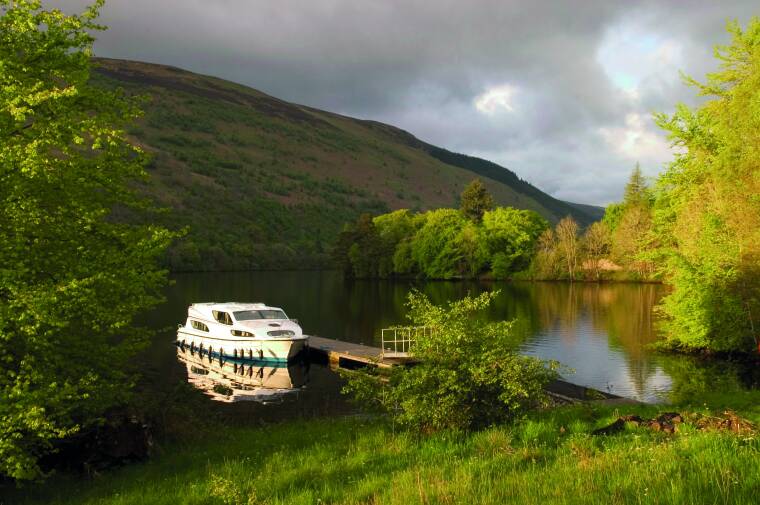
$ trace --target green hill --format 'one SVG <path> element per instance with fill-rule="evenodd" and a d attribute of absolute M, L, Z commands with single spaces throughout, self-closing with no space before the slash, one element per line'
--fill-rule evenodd
<path fill-rule="evenodd" d="M 421 141 L 403 130 L 373 121 L 360 120 L 279 100 L 253 89 L 230 82 L 166 66 L 121 60 L 98 59 L 99 68 L 92 78 L 98 85 L 123 87 L 127 93 L 147 96 L 144 116 L 129 134 L 154 157 L 149 168 L 151 179 L 145 190 L 170 210 L 156 218 L 173 227 L 189 226 L 188 236 L 170 251 L 169 264 L 175 270 L 315 267 L 326 265 L 330 246 L 343 225 L 363 212 L 380 213 L 400 208 L 420 210 L 456 205 L 459 193 L 470 180 L 480 176 L 498 204 L 535 210 L 553 222 L 569 214 L 585 225 L 598 218 L 599 208 L 571 204 L 550 197 L 503 167 L 484 160 L 448 151 Z"/>

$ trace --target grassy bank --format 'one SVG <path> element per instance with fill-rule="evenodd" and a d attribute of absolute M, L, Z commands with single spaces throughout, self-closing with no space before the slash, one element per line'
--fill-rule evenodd
<path fill-rule="evenodd" d="M 573 406 L 536 414 L 523 424 L 493 428 L 468 436 L 442 434 L 418 439 L 406 433 L 399 433 L 379 419 L 354 418 L 296 421 L 270 427 L 226 428 L 195 442 L 165 446 L 151 462 L 136 464 L 87 480 L 71 476 L 57 476 L 43 485 L 4 489 L 1 503 L 122 504 L 147 503 L 506 503 L 755 503 L 760 489 L 760 440 L 755 436 L 722 431 L 699 431 L 687 423 L 673 436 L 641 428 L 629 428 L 616 435 L 591 435 L 592 431 L 613 421 L 618 414 L 637 414 L 650 417 L 662 411 L 662 407 L 642 406 L 607 407 Z M 731 398 L 739 413 L 757 423 L 760 418 L 760 394 L 748 393 Z"/>

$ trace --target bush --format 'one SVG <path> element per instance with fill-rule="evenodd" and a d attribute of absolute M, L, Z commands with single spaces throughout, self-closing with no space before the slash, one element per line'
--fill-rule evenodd
<path fill-rule="evenodd" d="M 410 320 L 415 325 L 433 328 L 429 335 L 417 339 L 412 350 L 419 361 L 414 367 L 394 367 L 388 377 L 380 377 L 377 372 L 343 372 L 348 381 L 343 391 L 360 403 L 390 415 L 395 422 L 415 431 L 428 432 L 446 429 L 470 430 L 517 418 L 529 410 L 545 403 L 544 385 L 556 377 L 556 363 L 519 355 L 515 351 L 517 342 L 512 336 L 512 322 L 489 322 L 482 316 L 498 292 L 485 293 L 450 303 L 446 306 L 434 306 L 424 294 L 413 292 L 409 296 Z"/>

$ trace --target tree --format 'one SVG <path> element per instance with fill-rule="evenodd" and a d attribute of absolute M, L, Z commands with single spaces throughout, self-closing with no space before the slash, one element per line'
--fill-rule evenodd
<path fill-rule="evenodd" d="M 532 278 L 540 280 L 556 279 L 561 276 L 560 256 L 557 246 L 557 238 L 555 232 L 552 228 L 546 228 L 539 236 L 536 242 L 535 253 L 531 261 L 529 271 Z M 493 262 L 497 262 L 496 257 Z"/>
<path fill-rule="evenodd" d="M 749 350 L 758 346 L 757 323 L 760 310 L 760 152 L 760 19 L 754 17 L 743 31 L 737 23 L 727 25 L 732 38 L 730 45 L 716 47 L 715 54 L 720 61 L 719 71 L 708 74 L 704 84 L 688 77 L 686 81 L 708 99 L 694 110 L 680 104 L 673 115 L 659 114 L 655 118 L 677 148 L 674 160 L 658 181 L 658 196 L 655 208 L 655 234 L 659 240 L 658 250 L 663 266 L 662 271 L 674 289 L 663 301 L 661 307 L 669 340 L 674 345 L 688 349 L 733 350 Z"/>
<path fill-rule="evenodd" d="M 578 225 L 572 217 L 567 216 L 558 223 L 555 230 L 557 248 L 562 256 L 567 272 L 571 281 L 575 279 L 579 255 Z"/>
<path fill-rule="evenodd" d="M 520 342 L 513 337 L 511 321 L 490 322 L 482 316 L 499 292 L 484 293 L 477 297 L 467 297 L 444 306 L 435 306 L 422 294 L 413 291 L 408 298 L 409 320 L 415 327 L 424 326 L 432 331 L 419 332 L 411 351 L 419 362 L 413 367 L 394 367 L 385 381 L 372 372 L 344 374 L 347 382 L 344 392 L 350 394 L 365 407 L 370 406 L 390 415 L 394 421 L 416 432 L 429 432 L 447 429 L 470 430 L 517 418 L 529 410 L 545 403 L 544 385 L 556 377 L 556 364 L 521 355 L 515 352 Z"/>
<path fill-rule="evenodd" d="M 640 164 L 637 162 L 630 176 L 625 188 L 623 201 L 624 205 L 629 206 L 646 204 L 648 200 L 648 186 L 641 171 Z"/>
<path fill-rule="evenodd" d="M 359 216 L 354 224 L 346 226 L 339 236 L 333 251 L 333 257 L 343 270 L 345 277 L 368 278 L 377 277 L 382 265 L 386 265 L 390 260 L 384 261 L 385 254 L 392 258 L 392 251 L 387 251 L 375 225 L 373 218 L 370 214 L 364 213 Z"/>
<path fill-rule="evenodd" d="M 611 233 L 614 233 L 619 225 L 625 209 L 624 203 L 620 202 L 618 203 L 611 203 L 605 208 L 605 212 L 602 221 Z"/>
<path fill-rule="evenodd" d="M 494 205 L 493 199 L 483 184 L 479 179 L 473 179 L 462 192 L 460 200 L 460 209 L 465 216 L 474 222 L 478 223 L 482 220 L 483 214 L 487 211 L 492 209 Z"/>
<path fill-rule="evenodd" d="M 479 227 L 470 221 L 462 227 L 456 239 L 456 246 L 461 254 L 461 260 L 459 268 L 460 274 L 469 277 L 476 277 L 482 269 L 488 258 L 488 252 L 485 246 Z"/>
<path fill-rule="evenodd" d="M 143 151 L 127 141 L 123 127 L 139 113 L 133 101 L 117 91 L 107 91 L 89 86 L 93 37 L 87 32 L 102 28 L 94 23 L 103 1 L 99 1 L 79 15 L 69 16 L 55 10 L 45 11 L 37 0 L 0 0 L 0 201 L 0 391 L 0 473 L 20 480 L 40 475 L 37 459 L 53 449 L 56 440 L 68 437 L 96 423 L 107 409 L 127 403 L 135 377 L 129 361 L 147 341 L 148 331 L 134 325 L 135 315 L 160 301 L 167 274 L 157 266 L 173 235 L 161 227 L 126 224 L 119 216 L 144 212 L 151 206 L 135 194 L 133 182 L 145 178 Z"/>
<path fill-rule="evenodd" d="M 488 248 L 488 253 L 492 260 L 492 270 L 495 276 L 501 278 L 508 277 L 509 273 L 525 269 L 529 264 L 534 253 L 535 245 L 538 238 L 543 231 L 548 228 L 548 223 L 538 214 L 529 210 L 520 210 L 508 207 L 504 207 L 485 212 L 482 219 L 483 236 Z"/>
<path fill-rule="evenodd" d="M 410 238 L 415 232 L 417 228 L 417 224 L 414 218 L 407 209 L 402 209 L 375 217 L 373 221 L 379 237 L 381 250 L 378 268 L 378 275 L 381 277 L 387 277 L 395 273 L 395 253 L 401 242 Z M 399 264 L 400 267 L 405 268 L 405 265 Z"/>
<path fill-rule="evenodd" d="M 436 279 L 450 279 L 460 275 L 463 258 L 463 252 L 460 247 L 459 237 L 462 230 L 468 222 L 460 213 L 453 209 L 439 209 L 425 213 L 425 223 L 416 233 L 412 242 L 412 258 L 421 271 L 426 277 Z"/>
<path fill-rule="evenodd" d="M 604 221 L 611 229 L 611 255 L 615 262 L 642 277 L 648 277 L 653 271 L 653 263 L 646 257 L 652 246 L 652 195 L 637 163 L 625 188 L 624 197 L 622 203 L 611 205 L 605 213 Z"/>
<path fill-rule="evenodd" d="M 583 246 L 587 264 L 591 271 L 597 281 L 601 280 L 601 268 L 602 262 L 609 253 L 610 243 L 610 234 L 606 225 L 602 222 L 594 222 L 586 231 L 583 237 Z"/>

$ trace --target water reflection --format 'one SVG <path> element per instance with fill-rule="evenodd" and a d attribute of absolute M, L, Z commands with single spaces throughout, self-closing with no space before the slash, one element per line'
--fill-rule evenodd
<path fill-rule="evenodd" d="M 190 350 L 186 347 L 177 347 L 177 358 L 186 367 L 187 381 L 213 400 L 228 403 L 247 401 L 253 401 L 266 404 L 283 401 L 285 397 L 298 392 L 308 381 L 309 365 L 305 362 L 275 364 L 252 360 L 229 358 L 211 358 L 208 354 Z"/>
<path fill-rule="evenodd" d="M 406 323 L 406 299 L 410 290 L 419 289 L 438 304 L 487 290 L 501 290 L 487 316 L 495 320 L 514 320 L 515 346 L 527 354 L 559 361 L 576 372 L 564 376 L 572 382 L 643 400 L 655 400 L 672 391 L 692 394 L 713 384 L 719 387 L 740 387 L 748 382 L 737 377 L 747 368 L 708 364 L 681 356 L 664 356 L 653 353 L 646 347 L 658 338 L 652 309 L 665 291 L 663 286 L 648 284 L 539 283 L 371 281 L 346 282 L 337 272 L 233 272 L 188 274 L 175 276 L 176 283 L 167 290 L 167 302 L 148 323 L 160 329 L 184 320 L 188 304 L 201 300 L 236 300 L 267 303 L 284 308 L 290 317 L 297 318 L 307 334 L 379 346 L 381 328 Z M 335 402 L 336 398 L 322 394 L 317 381 L 336 395 L 340 387 L 335 376 L 312 367 L 309 386 L 312 410 L 321 409 L 324 402 Z M 166 355 L 174 336 L 167 330 L 164 341 L 156 344 L 153 360 Z M 235 377 L 234 365 L 226 377 Z M 172 351 L 167 357 L 177 362 Z"/>

